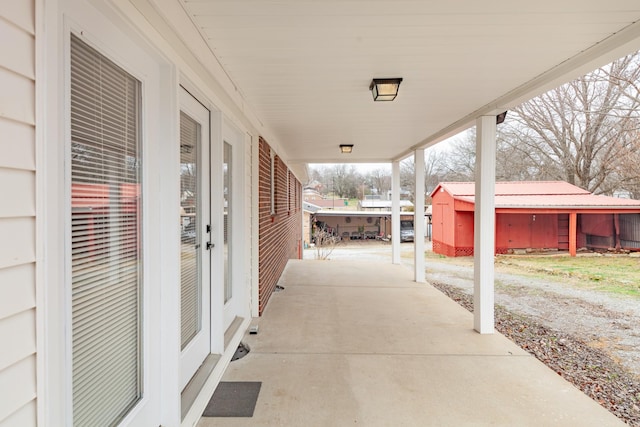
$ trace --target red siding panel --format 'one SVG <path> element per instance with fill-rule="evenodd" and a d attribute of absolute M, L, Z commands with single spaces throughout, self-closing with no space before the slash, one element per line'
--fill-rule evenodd
<path fill-rule="evenodd" d="M 473 212 L 455 212 L 455 221 L 456 225 L 455 230 L 455 244 L 456 252 L 462 254 L 469 255 L 473 253 L 474 241 L 474 216 Z"/>
<path fill-rule="evenodd" d="M 496 248 L 498 253 L 506 253 L 512 249 L 554 249 L 558 248 L 559 237 L 558 236 L 558 215 L 554 214 L 529 214 L 504 213 L 496 215 Z M 566 234 L 568 235 L 568 224 Z"/>
<path fill-rule="evenodd" d="M 565 182 L 508 182 L 496 183 L 495 195 L 496 217 L 496 253 L 508 253 L 515 249 L 549 249 L 568 250 L 570 244 L 569 213 L 577 214 L 576 248 L 605 248 L 615 247 L 634 248 L 640 245 L 640 241 L 616 236 L 615 215 L 637 217 L 640 225 L 640 201 L 595 195 Z M 433 202 L 433 252 L 449 256 L 473 255 L 473 218 L 475 183 L 440 183 L 431 194 Z M 625 234 L 629 227 L 625 224 Z"/>

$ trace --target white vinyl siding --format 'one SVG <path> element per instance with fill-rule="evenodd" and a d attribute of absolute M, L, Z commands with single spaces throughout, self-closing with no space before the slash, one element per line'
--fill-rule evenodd
<path fill-rule="evenodd" d="M 35 400 L 31 400 L 28 404 L 24 405 L 21 409 L 17 411 L 7 418 L 2 422 L 2 427 L 15 427 L 34 426 L 37 424 L 36 417 L 36 404 Z"/>
<path fill-rule="evenodd" d="M 3 319 L 23 311 L 29 310 L 35 306 L 35 286 L 20 286 L 20 284 L 29 284 L 35 282 L 35 267 L 33 263 L 26 263 L 14 267 L 0 268 L 0 318 Z M 0 320 L 0 328 L 3 322 Z M 9 347 L 3 345 L 3 348 Z"/>
<path fill-rule="evenodd" d="M 35 240 L 35 221 L 33 217 L 19 217 L 17 218 L 0 218 L 0 258 L 0 269 L 17 266 L 22 264 L 33 263 L 35 260 L 35 250 L 34 246 Z M 28 286 L 33 287 L 35 283 L 20 283 L 15 286 Z"/>
<path fill-rule="evenodd" d="M 23 359 L 25 354 L 33 354 L 36 350 L 35 327 L 35 321 L 34 310 L 27 310 L 4 319 L 0 324 L 0 342 L 12 342 L 12 345 L 5 348 L 0 353 L 0 369 L 6 368 Z M 15 331 L 24 331 L 26 334 L 17 335 Z"/>
<path fill-rule="evenodd" d="M 17 74 L 33 79 L 34 73 L 35 48 L 33 35 L 26 32 L 21 28 L 3 22 L 0 25 L 0 40 L 6 41 L 0 44 L 0 55 L 3 59 L 3 66 Z"/>
<path fill-rule="evenodd" d="M 2 95 L 0 98 L 0 115 L 8 119 L 33 125 L 35 122 L 35 87 L 33 79 L 17 74 L 14 72 L 0 67 L 0 92 Z"/>
<path fill-rule="evenodd" d="M 35 176 L 33 171 L 0 168 L 0 200 L 4 201 L 0 205 L 0 217 L 8 218 L 11 217 L 31 217 L 35 215 Z M 15 190 L 20 189 L 20 191 Z"/>
<path fill-rule="evenodd" d="M 21 411 L 23 407 L 30 404 L 36 398 L 36 358 L 34 354 L 13 364 L 7 368 L 0 371 L 0 402 L 3 402 L 0 406 L 0 426 L 4 427 L 4 420 L 17 412 Z"/>
<path fill-rule="evenodd" d="M 36 425 L 36 353 L 35 272 L 35 119 L 35 70 L 34 1 L 4 1 L 0 10 L 0 39 L 8 42 L 2 43 L 0 47 L 0 145 L 0 349 L 0 427 L 18 426 L 25 427 Z"/>
<path fill-rule="evenodd" d="M 33 171 L 35 168 L 35 130 L 34 125 L 17 122 L 11 120 L 5 119 L 0 116 L 0 168 L 19 169 Z"/>
<path fill-rule="evenodd" d="M 0 16 L 4 18 L 9 23 L 24 30 L 27 33 L 34 34 L 34 26 L 35 4 L 33 0 L 23 1 L 4 0 L 0 9 Z"/>

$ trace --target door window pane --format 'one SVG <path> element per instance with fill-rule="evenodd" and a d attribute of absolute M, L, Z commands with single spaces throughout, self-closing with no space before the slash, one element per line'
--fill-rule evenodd
<path fill-rule="evenodd" d="M 224 163 L 223 168 L 224 174 L 223 181 L 224 203 L 224 280 L 225 288 L 224 299 L 225 303 L 232 298 L 231 257 L 231 242 L 232 220 L 232 149 L 231 145 L 225 142 L 224 145 Z"/>
<path fill-rule="evenodd" d="M 140 82 L 76 37 L 71 35 L 71 240 L 73 422 L 79 426 L 108 426 L 117 424 L 138 401 L 142 395 L 141 336 L 141 215 Z"/>
<path fill-rule="evenodd" d="M 201 268 L 200 264 L 201 238 L 199 211 L 199 178 L 198 164 L 200 135 L 201 131 L 199 123 L 181 111 L 180 128 L 180 169 L 181 253 L 181 346 L 182 350 L 201 329 Z"/>

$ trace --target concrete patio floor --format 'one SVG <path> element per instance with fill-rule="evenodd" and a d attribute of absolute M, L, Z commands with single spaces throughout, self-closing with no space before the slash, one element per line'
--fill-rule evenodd
<path fill-rule="evenodd" d="M 253 321 L 260 327 L 258 335 L 246 335 L 244 341 L 252 351 L 242 359 L 232 362 L 223 377 L 222 381 L 262 381 L 262 386 L 253 418 L 201 418 L 199 426 L 452 426 L 625 426 L 622 422 L 548 368 L 500 334 L 480 335 L 472 330 L 472 315 L 429 285 L 415 283 L 408 267 L 372 261 L 340 261 L 292 260 L 278 283 L 286 289 L 273 295 L 262 317 Z"/>

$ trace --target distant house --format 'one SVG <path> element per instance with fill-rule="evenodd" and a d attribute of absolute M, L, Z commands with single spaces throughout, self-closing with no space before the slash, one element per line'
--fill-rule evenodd
<path fill-rule="evenodd" d="M 315 189 L 305 188 L 303 191 L 303 201 L 307 202 L 325 209 L 339 209 L 343 208 L 348 205 L 348 199 L 344 198 L 337 198 L 335 197 L 327 198 Z"/>
<path fill-rule="evenodd" d="M 391 211 L 392 201 L 390 200 L 370 199 L 358 201 L 358 210 L 367 211 Z M 413 203 L 408 200 L 401 200 L 399 205 L 401 211 L 413 211 Z"/>
<path fill-rule="evenodd" d="M 324 198 L 324 196 L 315 188 L 308 188 L 308 187 L 303 189 L 303 200 L 308 201 L 320 200 Z"/>
<path fill-rule="evenodd" d="M 401 189 L 400 192 L 399 196 L 400 200 L 407 200 L 411 198 L 411 192 L 407 190 Z M 392 191 L 388 190 L 386 194 L 386 199 L 388 200 L 392 200 Z"/>
<path fill-rule="evenodd" d="M 344 209 L 348 204 L 348 199 L 344 198 L 328 198 L 326 199 L 318 199 L 310 200 L 304 199 L 305 202 L 311 203 L 324 209 Z"/>
<path fill-rule="evenodd" d="M 512 253 L 519 250 L 535 251 L 546 250 L 569 250 L 574 256 L 577 248 L 598 249 L 616 248 L 640 251 L 640 201 L 591 194 L 587 191 L 562 181 L 546 182 L 496 182 L 495 197 L 496 225 L 495 253 Z M 475 186 L 473 182 L 445 182 L 439 184 L 432 193 L 433 251 L 448 256 L 473 255 Z"/>

